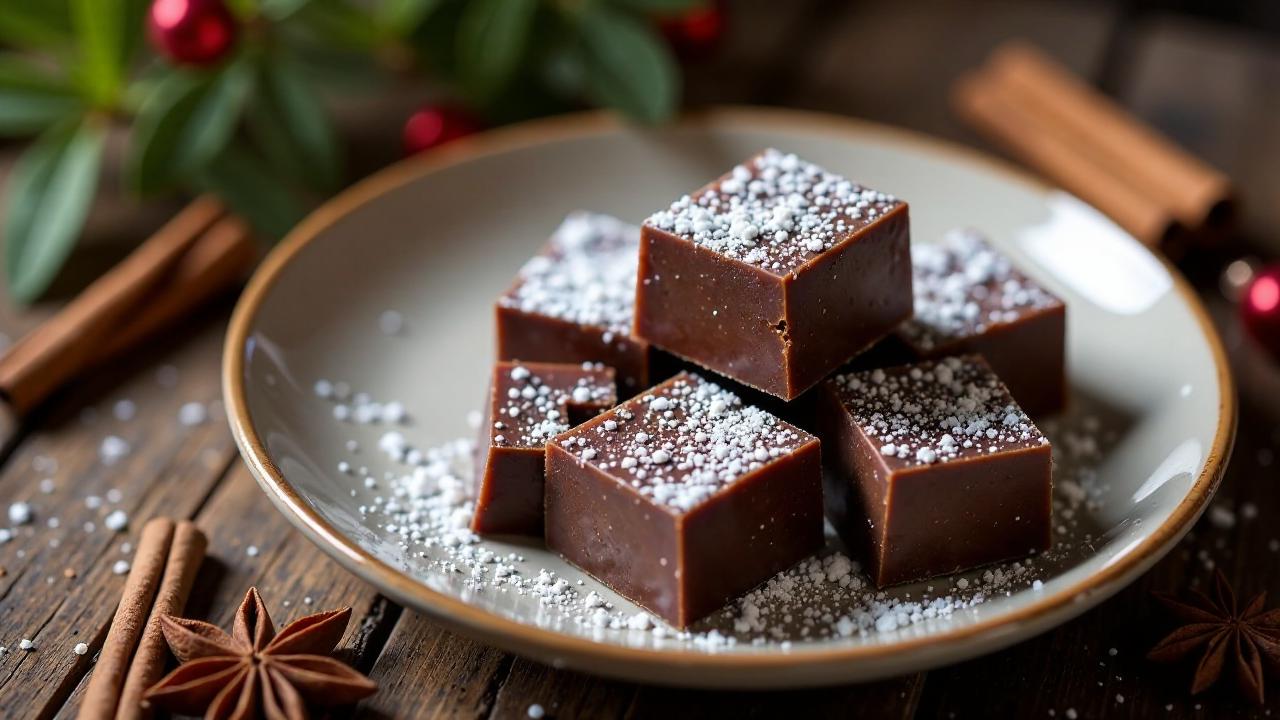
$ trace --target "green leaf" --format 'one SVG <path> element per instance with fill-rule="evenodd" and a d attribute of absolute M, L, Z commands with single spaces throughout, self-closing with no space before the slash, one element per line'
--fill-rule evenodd
<path fill-rule="evenodd" d="M 708 0 L 609 0 L 611 4 L 644 13 L 655 13 L 659 14 L 676 13 L 706 6 Z"/>
<path fill-rule="evenodd" d="M 259 0 L 259 8 L 262 14 L 268 18 L 277 21 L 285 19 L 297 12 L 310 2 L 310 0 Z"/>
<path fill-rule="evenodd" d="M 244 218 L 260 232 L 272 238 L 279 238 L 289 231 L 303 216 L 303 209 L 298 201 L 259 159 L 238 147 L 231 146 L 221 153 L 193 179 L 196 187 L 219 196 L 234 212 Z"/>
<path fill-rule="evenodd" d="M 236 61 L 210 77 L 177 72 L 163 79 L 142 106 L 135 127 L 128 170 L 134 187 L 142 193 L 153 193 L 187 178 L 210 162 L 227 144 L 239 121 L 243 107 L 253 85 L 253 70 L 245 61 Z"/>
<path fill-rule="evenodd" d="M 127 75 L 131 63 L 136 56 L 143 43 L 146 32 L 148 11 L 151 3 L 147 0 L 121 0 L 123 4 L 123 18 L 120 22 L 122 27 L 120 57 L 123 74 Z"/>
<path fill-rule="evenodd" d="M 679 79 L 674 60 L 667 46 L 648 27 L 626 14 L 602 6 L 590 8 L 581 18 L 584 46 L 587 56 L 587 83 L 589 94 L 596 102 L 616 108 L 634 119 L 654 124 L 669 118 L 674 111 L 679 90 Z"/>
<path fill-rule="evenodd" d="M 306 185 L 321 190 L 332 190 L 341 180 L 341 165 L 337 136 L 329 120 L 328 112 L 299 68 L 286 58 L 269 58 L 264 66 L 262 91 L 250 107 L 248 117 L 250 128 L 269 161 Z"/>
<path fill-rule="evenodd" d="M 403 36 L 409 34 L 434 10 L 441 4 L 441 0 L 382 0 L 375 10 L 375 19 L 378 26 L 396 36 Z"/>
<path fill-rule="evenodd" d="M 107 106 L 114 102 L 119 92 L 123 76 L 123 52 L 124 30 L 121 23 L 127 15 L 125 0 L 71 0 L 73 22 L 79 50 L 77 72 L 88 96 L 96 105 Z"/>
<path fill-rule="evenodd" d="M 30 49 L 49 49 L 68 44 L 72 38 L 71 24 L 66 3 L 47 0 L 4 0 L 0 13 L 0 40 L 15 47 Z"/>
<path fill-rule="evenodd" d="M 297 13 L 299 21 L 331 46 L 366 51 L 374 49 L 379 44 L 380 34 L 370 14 L 350 4 L 345 0 L 315 0 L 303 6 Z"/>
<path fill-rule="evenodd" d="M 23 136 L 39 132 L 81 111 L 81 103 L 74 89 L 63 80 L 19 56 L 10 54 L 0 54 L 0 136 Z"/>
<path fill-rule="evenodd" d="M 458 25 L 458 64 L 461 77 L 468 90 L 480 99 L 489 98 L 508 81 L 516 69 L 526 47 L 537 8 L 537 0 L 469 0 Z"/>
<path fill-rule="evenodd" d="M 48 131 L 25 153 L 15 167 L 8 189 L 3 226 L 5 245 L 5 270 L 11 295 L 23 303 L 32 301 L 46 289 L 64 263 L 83 227 L 96 189 L 106 133 L 105 128 L 92 120 L 79 124 L 63 124 Z"/>

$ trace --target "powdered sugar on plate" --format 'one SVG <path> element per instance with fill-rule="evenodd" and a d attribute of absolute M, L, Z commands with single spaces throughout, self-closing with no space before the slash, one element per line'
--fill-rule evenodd
<path fill-rule="evenodd" d="M 1055 544 L 1051 550 L 1028 558 L 915 584 L 877 590 L 832 534 L 825 550 L 781 573 L 686 631 L 677 631 L 574 568 L 549 563 L 542 548 L 482 538 L 468 529 L 474 503 L 468 494 L 474 469 L 474 440 L 465 438 L 437 445 L 417 445 L 408 430 L 384 429 L 377 443 L 348 441 L 343 448 L 352 502 L 370 530 L 392 537 L 399 550 L 398 563 L 433 589 L 446 590 L 511 617 L 528 621 L 529 613 L 513 610 L 535 600 L 537 625 L 599 639 L 659 647 L 675 646 L 709 652 L 764 646 L 790 651 L 815 643 L 859 638 L 874 642 L 927 633 L 1016 592 L 1050 592 L 1052 578 L 1091 553 L 1093 544 L 1103 540 L 1090 516 L 1107 489 L 1100 484 L 1096 470 L 1106 447 L 1117 435 L 1080 407 L 1074 415 L 1041 424 L 1055 446 Z M 374 445 L 380 452 L 358 450 Z"/>

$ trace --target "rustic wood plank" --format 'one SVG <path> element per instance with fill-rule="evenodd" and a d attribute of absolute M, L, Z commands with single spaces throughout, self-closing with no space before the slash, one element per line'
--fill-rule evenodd
<path fill-rule="evenodd" d="M 287 523 L 266 499 L 244 465 L 237 461 L 195 519 L 209 539 L 209 549 L 184 615 L 201 618 L 225 628 L 230 627 L 232 617 L 249 587 L 258 586 L 278 628 L 302 616 L 347 605 L 353 607 L 353 617 L 340 644 L 339 658 L 359 668 L 367 667 L 380 649 L 381 643 L 398 614 L 398 609 L 389 609 L 373 588 L 341 568 Z M 84 689 L 80 686 L 64 706 L 62 715 L 74 715 Z"/>
<path fill-rule="evenodd" d="M 1090 77 L 1100 57 L 1115 16 L 1106 4 L 1054 2 L 1050 0 L 990 0 L 960 3 L 943 0 L 907 3 L 878 2 L 850 4 L 827 20 L 834 28 L 823 35 L 827 42 L 806 72 L 798 73 L 781 103 L 790 105 L 848 114 L 897 125 L 945 137 L 971 139 L 975 137 L 954 120 L 948 106 L 948 88 L 961 73 L 980 64 L 995 45 L 1018 36 L 1035 43 L 1072 68 Z"/>
<path fill-rule="evenodd" d="M 535 705 L 540 706 L 548 717 L 559 718 L 591 717 L 604 718 L 618 718 L 626 716 L 631 709 L 640 687 L 634 684 L 566 670 L 558 670 L 547 665 L 518 657 L 497 694 L 491 718 L 512 718 L 529 717 L 529 709 Z"/>
<path fill-rule="evenodd" d="M 1273 160 L 1280 155 L 1280 133 L 1276 130 L 1280 107 L 1280 48 L 1273 38 L 1201 22 L 1166 17 L 1150 19 L 1140 27 L 1128 53 L 1133 60 L 1120 84 L 1119 98 L 1137 115 L 1233 177 L 1242 196 L 1244 226 L 1259 249 L 1273 254 L 1280 251 L 1280 206 L 1274 200 L 1280 193 L 1280 165 Z"/>
<path fill-rule="evenodd" d="M 62 398 L 37 431 L 20 446 L 0 475 L 0 508 L 24 501 L 33 508 L 33 522 L 15 527 L 15 538 L 0 546 L 0 563 L 7 571 L 0 581 L 0 617 L 4 618 L 1 642 L 12 650 L 0 658 L 0 716 L 51 714 L 72 689 L 102 642 L 124 579 L 111 571 L 114 562 L 128 558 L 121 545 L 133 541 L 147 519 L 156 515 L 184 516 L 198 508 L 235 453 L 229 432 L 218 418 L 218 349 L 223 331 L 220 324 L 207 324 L 186 342 L 182 342 L 166 359 L 171 363 L 162 386 L 152 365 L 142 364 L 103 371 Z M 211 421 L 187 428 L 176 421 L 179 408 L 186 401 L 212 406 Z M 100 443 L 111 434 L 125 439 L 133 450 L 112 465 L 99 458 Z M 127 421 L 112 417 L 113 404 L 122 398 L 133 403 L 136 415 Z M 118 533 L 107 526 L 107 515 L 116 509 L 128 513 L 128 528 Z M 16 648 L 23 637 L 35 640 L 38 650 L 24 653 Z M 77 642 L 89 643 L 92 653 L 81 657 L 71 652 Z"/>
<path fill-rule="evenodd" d="M 489 715 L 499 688 L 512 665 L 513 657 L 501 651 L 464 638 L 442 628 L 410 610 L 402 615 L 369 675 L 381 685 L 379 693 L 361 703 L 358 716 L 365 718 L 431 717 L 436 718 L 483 718 Z"/>
<path fill-rule="evenodd" d="M 909 718 L 913 716 L 925 678 L 921 675 L 908 675 L 879 682 L 849 686 L 789 691 L 755 692 L 720 692 L 664 688 L 641 686 L 627 717 L 695 718 L 850 717 Z"/>

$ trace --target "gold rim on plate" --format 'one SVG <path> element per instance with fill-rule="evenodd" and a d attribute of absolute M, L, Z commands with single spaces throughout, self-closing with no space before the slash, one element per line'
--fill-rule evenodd
<path fill-rule="evenodd" d="M 261 264 L 239 299 L 229 326 L 223 357 L 224 397 L 232 432 L 245 460 L 267 495 L 301 531 L 350 571 L 405 604 L 422 610 L 446 625 L 510 650 L 584 669 L 619 674 L 614 668 L 587 665 L 588 660 L 609 660 L 620 664 L 725 670 L 816 669 L 898 657 L 928 645 L 939 656 L 957 652 L 964 644 L 985 639 L 998 646 L 1010 644 L 995 636 L 1021 623 L 1037 623 L 1041 632 L 1084 611 L 1084 598 L 1102 599 L 1122 588 L 1171 549 L 1198 518 L 1222 478 L 1235 436 L 1237 412 L 1234 385 L 1222 342 L 1200 301 L 1181 274 L 1164 257 L 1156 256 L 1173 280 L 1173 287 L 1191 309 L 1213 356 L 1220 397 L 1218 420 L 1213 443 L 1201 474 L 1165 522 L 1116 561 L 1074 585 L 1038 599 L 1013 612 L 951 630 L 891 643 L 841 647 L 794 648 L 785 653 L 710 653 L 677 649 L 634 648 L 597 642 L 533 626 L 473 607 L 458 598 L 433 590 L 378 559 L 330 525 L 302 498 L 271 460 L 249 416 L 244 377 L 245 348 L 253 320 L 273 284 L 294 257 L 335 222 L 371 200 L 435 171 L 475 159 L 550 142 L 619 131 L 625 125 L 606 112 L 590 112 L 522 123 L 460 140 L 425 156 L 402 161 L 360 181 L 314 211 L 281 241 Z M 691 114 L 678 121 L 681 126 L 801 129 L 858 137 L 879 136 L 993 171 L 1016 183 L 1046 190 L 1044 182 L 976 151 L 908 131 L 842 117 L 800 111 L 729 106 Z M 816 684 L 797 679 L 796 685 Z"/>

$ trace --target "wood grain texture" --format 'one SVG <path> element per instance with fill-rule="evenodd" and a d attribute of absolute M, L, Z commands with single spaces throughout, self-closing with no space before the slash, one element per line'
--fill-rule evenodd
<path fill-rule="evenodd" d="M 495 695 L 506 677 L 514 659 L 509 654 L 456 635 L 412 612 L 405 612 L 397 623 L 370 674 L 380 685 L 379 693 L 361 703 L 360 716 L 366 718 L 428 717 L 439 718 L 475 719 L 488 717 L 494 706 Z"/>
<path fill-rule="evenodd" d="M 1186 694 L 1191 668 L 1153 666 L 1143 655 L 1173 625 L 1148 594 L 1204 584 L 1211 564 L 1224 569 L 1242 595 L 1265 589 L 1280 599 L 1280 489 L 1275 482 L 1280 441 L 1280 368 L 1250 345 L 1217 288 L 1215 265 L 1193 273 L 1228 344 L 1241 390 L 1241 418 L 1237 448 L 1215 505 L 1221 508 L 1148 574 L 1094 611 L 1053 631 L 994 655 L 935 671 L 864 685 L 792 692 L 722 693 L 643 686 L 558 669 L 509 655 L 449 632 L 379 595 L 329 560 L 276 513 L 234 456 L 222 419 L 182 433 L 173 418 L 182 400 L 216 398 L 222 308 L 123 367 L 105 370 L 58 397 L 0 472 L 0 506 L 29 498 L 37 503 L 36 521 L 0 550 L 0 644 L 14 648 L 24 634 L 41 642 L 37 653 L 0 656 L 0 716 L 72 716 L 93 659 L 70 653 L 75 641 L 98 647 L 122 580 L 108 570 L 125 535 L 78 530 L 86 519 L 101 521 L 102 511 L 85 508 L 83 497 L 119 487 L 134 530 L 152 513 L 195 517 L 210 537 L 210 559 L 202 569 L 187 614 L 226 625 L 248 586 L 258 585 L 278 624 L 344 603 L 355 607 L 341 656 L 382 683 L 382 690 L 355 709 L 362 717 L 526 718 L 533 703 L 558 718 L 806 717 L 935 718 L 1075 717 L 1267 717 L 1235 699 L 1228 682 L 1196 699 Z M 1108 4 L 1001 0 L 927 0 L 923 3 L 740 0 L 729 7 L 729 35 L 717 53 L 687 70 L 690 102 L 763 102 L 824 109 L 890 122 L 948 137 L 974 140 L 945 107 L 949 81 L 1012 34 L 1029 38 L 1087 77 L 1096 70 L 1117 14 Z M 1120 100 L 1231 174 L 1265 205 L 1248 218 L 1254 237 L 1280 238 L 1280 218 L 1266 200 L 1280 194 L 1271 148 L 1280 147 L 1275 122 L 1274 49 L 1249 40 L 1238 30 L 1165 22 L 1131 25 L 1116 42 L 1127 43 L 1134 68 L 1122 78 Z M 134 454 L 112 469 L 96 462 L 98 443 L 110 431 L 132 440 Z M 41 317 L 0 303 L 0 331 L 15 335 Z M 58 458 L 54 493 L 41 496 L 33 463 L 44 457 Z M 126 424 L 110 419 L 110 403 L 123 396 L 138 402 L 138 417 Z M 158 388 L 154 369 L 167 361 L 179 366 L 178 387 Z M 82 407 L 97 408 L 94 424 L 80 424 Z M 44 524 L 52 513 L 62 521 L 57 532 Z M 79 576 L 69 581 L 60 573 L 70 565 Z M 1268 687 L 1274 705 L 1280 689 L 1274 680 Z"/>
<path fill-rule="evenodd" d="M 136 543 L 136 536 L 146 519 L 159 514 L 182 517 L 195 511 L 235 455 L 228 429 L 216 420 L 188 428 L 175 421 L 180 404 L 190 401 L 212 403 L 218 398 L 218 348 L 222 327 L 210 323 L 166 360 L 176 372 L 176 386 L 161 387 L 152 368 L 136 372 L 106 372 L 73 390 L 51 414 L 46 426 L 27 438 L 0 473 L 0 508 L 21 500 L 33 506 L 33 522 L 15 528 L 17 537 L 0 547 L 0 565 L 7 571 L 0 581 L 0 617 L 4 617 L 2 644 L 15 649 L 23 637 L 36 641 L 36 652 L 12 652 L 0 657 L 0 716 L 52 714 L 85 671 L 102 640 L 125 578 L 112 572 L 114 562 L 130 558 L 121 549 L 123 543 Z M 113 465 L 104 464 L 98 454 L 103 439 L 111 434 L 127 440 L 133 450 Z M 112 416 L 113 403 L 128 398 L 137 408 L 134 419 L 123 422 Z M 128 514 L 128 528 L 117 533 L 106 526 L 106 516 L 116 509 Z M 89 644 L 91 653 L 82 657 L 71 652 L 79 641 Z M 53 480 L 52 493 L 41 492 L 41 480 Z M 91 416 L 79 411 L 85 406 L 96 408 Z M 120 502 L 107 500 L 118 491 Z"/>

